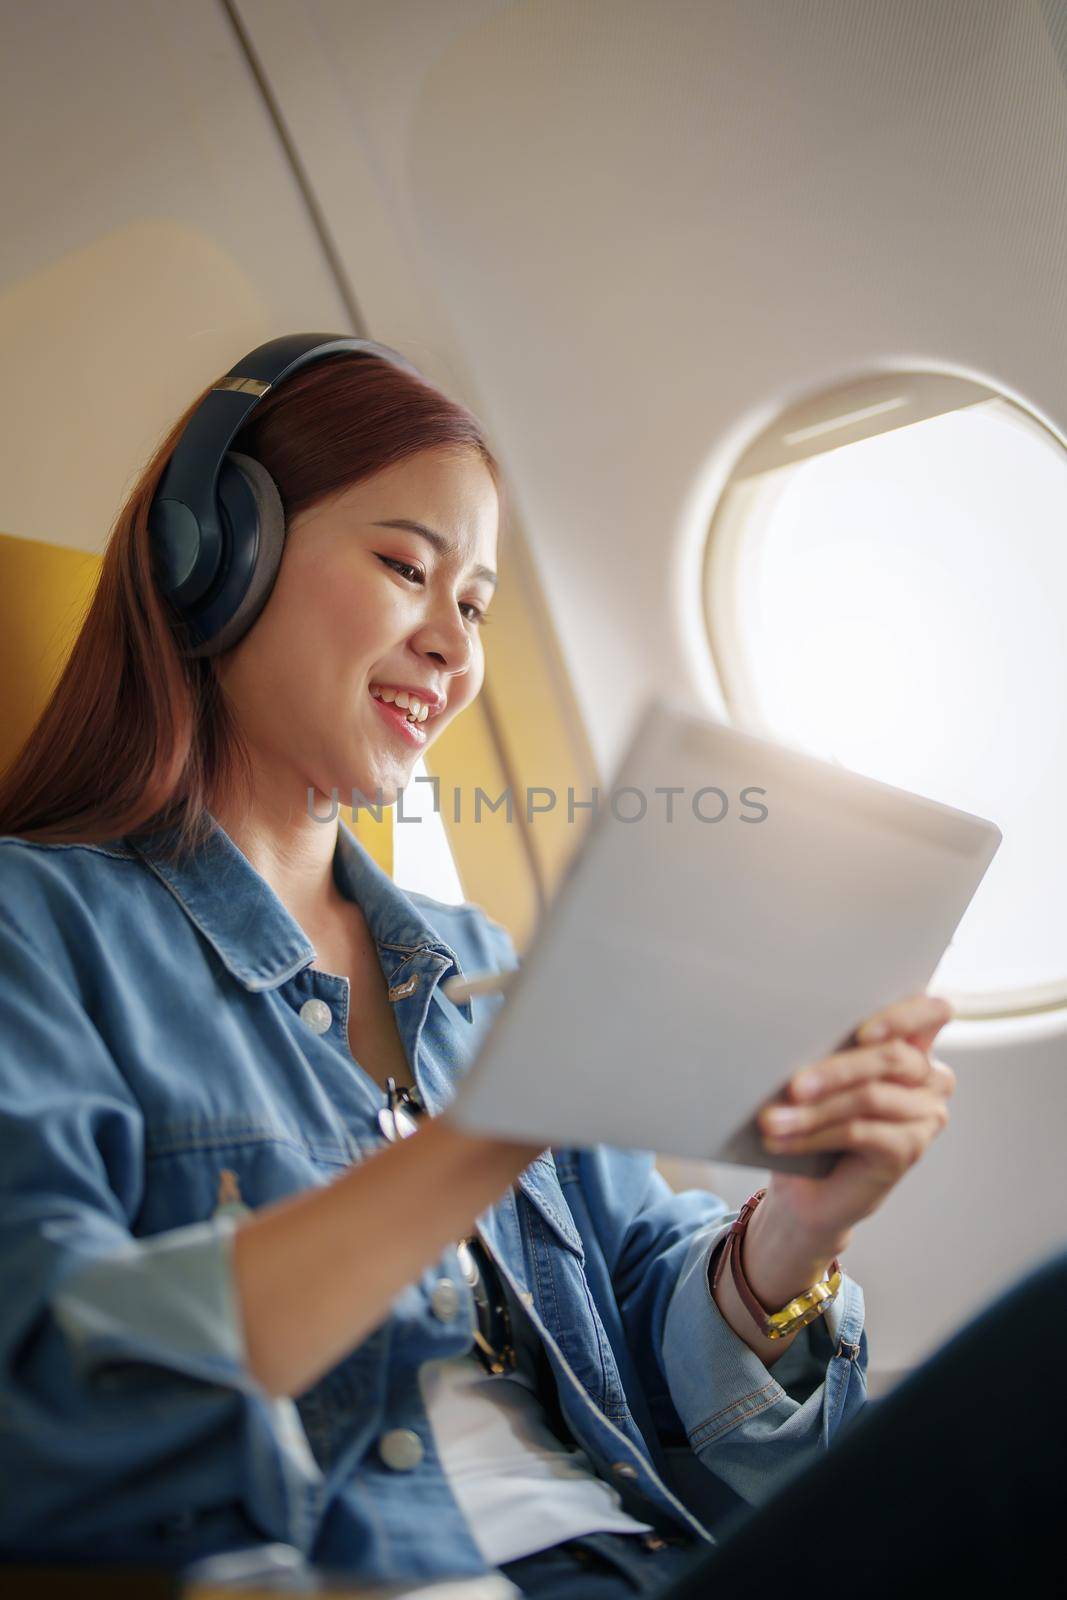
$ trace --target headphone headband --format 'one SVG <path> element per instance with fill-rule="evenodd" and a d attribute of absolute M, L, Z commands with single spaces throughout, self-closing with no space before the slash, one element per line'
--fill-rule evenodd
<path fill-rule="evenodd" d="M 262 399 L 302 367 L 336 353 L 370 354 L 421 378 L 417 368 L 391 347 L 370 340 L 327 334 L 290 334 L 270 340 L 250 352 L 216 383 L 189 420 L 163 474 L 149 512 L 149 535 L 158 586 L 189 626 L 198 644 L 193 654 L 209 654 L 236 641 L 233 628 L 227 626 L 239 618 L 247 629 L 265 602 L 277 568 L 277 558 L 263 591 L 261 521 L 265 510 L 275 522 L 282 511 L 275 487 L 262 467 L 250 477 L 248 457 L 227 459 L 230 445 Z M 244 604 L 253 589 L 261 590 L 251 615 Z M 281 529 L 273 529 L 275 546 L 284 534 L 284 517 Z"/>

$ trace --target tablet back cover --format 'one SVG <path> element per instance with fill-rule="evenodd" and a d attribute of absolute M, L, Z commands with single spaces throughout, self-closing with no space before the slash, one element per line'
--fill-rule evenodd
<path fill-rule="evenodd" d="M 468 1129 L 563 1146 L 602 1143 L 813 1174 L 830 1169 L 834 1155 L 769 1155 L 753 1122 L 758 1108 L 779 1095 L 795 1070 L 839 1049 L 860 1021 L 889 1002 L 925 989 L 1001 840 L 995 824 L 678 709 L 658 697 L 646 707 L 620 766 L 452 1107 L 455 1121 Z"/>

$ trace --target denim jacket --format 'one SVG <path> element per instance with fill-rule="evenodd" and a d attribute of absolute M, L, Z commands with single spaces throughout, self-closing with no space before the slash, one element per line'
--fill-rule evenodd
<path fill-rule="evenodd" d="M 0 1553 L 91 1560 L 139 1560 L 177 1568 L 219 1550 L 282 1542 L 313 1563 L 379 1581 L 487 1572 L 443 1471 L 417 1381 L 420 1363 L 469 1351 L 476 1317 L 454 1246 L 397 1297 L 386 1320 L 302 1395 L 273 1400 L 249 1373 L 231 1269 L 232 1234 L 245 1211 L 334 1179 L 384 1146 L 377 1118 L 386 1097 L 347 1049 L 349 980 L 312 967 L 316 950 L 268 884 L 214 819 L 209 842 L 179 867 L 161 861 L 155 837 L 87 847 L 0 839 L 0 1162 L 3 1292 L 0 1296 Z M 769 1370 L 720 1316 L 706 1279 L 709 1254 L 738 1213 L 708 1191 L 672 1192 L 648 1152 L 601 1147 L 544 1151 L 478 1220 L 478 1232 L 543 1341 L 568 1429 L 631 1511 L 714 1544 L 718 1519 L 761 1503 L 788 1477 L 816 1460 L 867 1397 L 863 1291 L 846 1274 L 837 1300 Z M 431 1113 L 446 1107 L 504 996 L 452 1004 L 439 989 L 443 977 L 518 965 L 509 934 L 475 905 L 447 905 L 397 888 L 341 820 L 333 870 L 338 888 L 361 906 L 374 940 L 413 1077 Z"/>

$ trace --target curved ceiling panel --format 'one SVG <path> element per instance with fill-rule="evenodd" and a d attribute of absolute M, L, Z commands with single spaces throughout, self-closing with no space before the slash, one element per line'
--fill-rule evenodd
<path fill-rule="evenodd" d="M 690 581 L 715 490 L 738 443 L 794 394 L 871 368 L 921 366 L 972 375 L 1025 400 L 1061 432 L 1067 429 L 1067 306 L 1062 265 L 1067 244 L 1067 90 L 1040 6 L 896 0 L 894 4 L 663 0 L 655 6 L 611 0 L 543 0 L 507 7 L 454 41 L 426 73 L 409 132 L 410 207 L 440 296 L 508 451 L 556 614 L 603 758 L 617 745 L 650 670 L 695 688 L 706 686 L 699 581 Z"/>

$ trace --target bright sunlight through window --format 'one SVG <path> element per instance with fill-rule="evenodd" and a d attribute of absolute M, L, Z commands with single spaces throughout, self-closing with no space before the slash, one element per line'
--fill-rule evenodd
<path fill-rule="evenodd" d="M 1004 843 L 937 973 L 933 987 L 954 997 L 963 1015 L 1011 1014 L 1067 1001 L 1067 930 L 1063 792 L 1067 770 L 1067 732 L 1061 712 L 1067 675 L 1067 453 L 1054 437 L 1020 408 L 999 398 L 983 398 L 901 425 L 897 408 L 877 400 L 867 408 L 869 435 L 843 445 L 832 420 L 806 427 L 779 422 L 778 454 L 802 441 L 807 459 L 734 477 L 717 514 L 708 564 L 708 615 L 717 662 L 736 721 L 876 778 L 989 817 L 1003 829 Z M 859 410 L 840 419 L 855 428 Z"/>
<path fill-rule="evenodd" d="M 413 779 L 394 809 L 393 844 L 393 881 L 404 890 L 419 892 L 446 903 L 457 904 L 465 900 L 439 809 L 435 811 L 433 805 L 434 788 L 427 775 L 424 762 L 420 759 L 414 771 Z"/>

